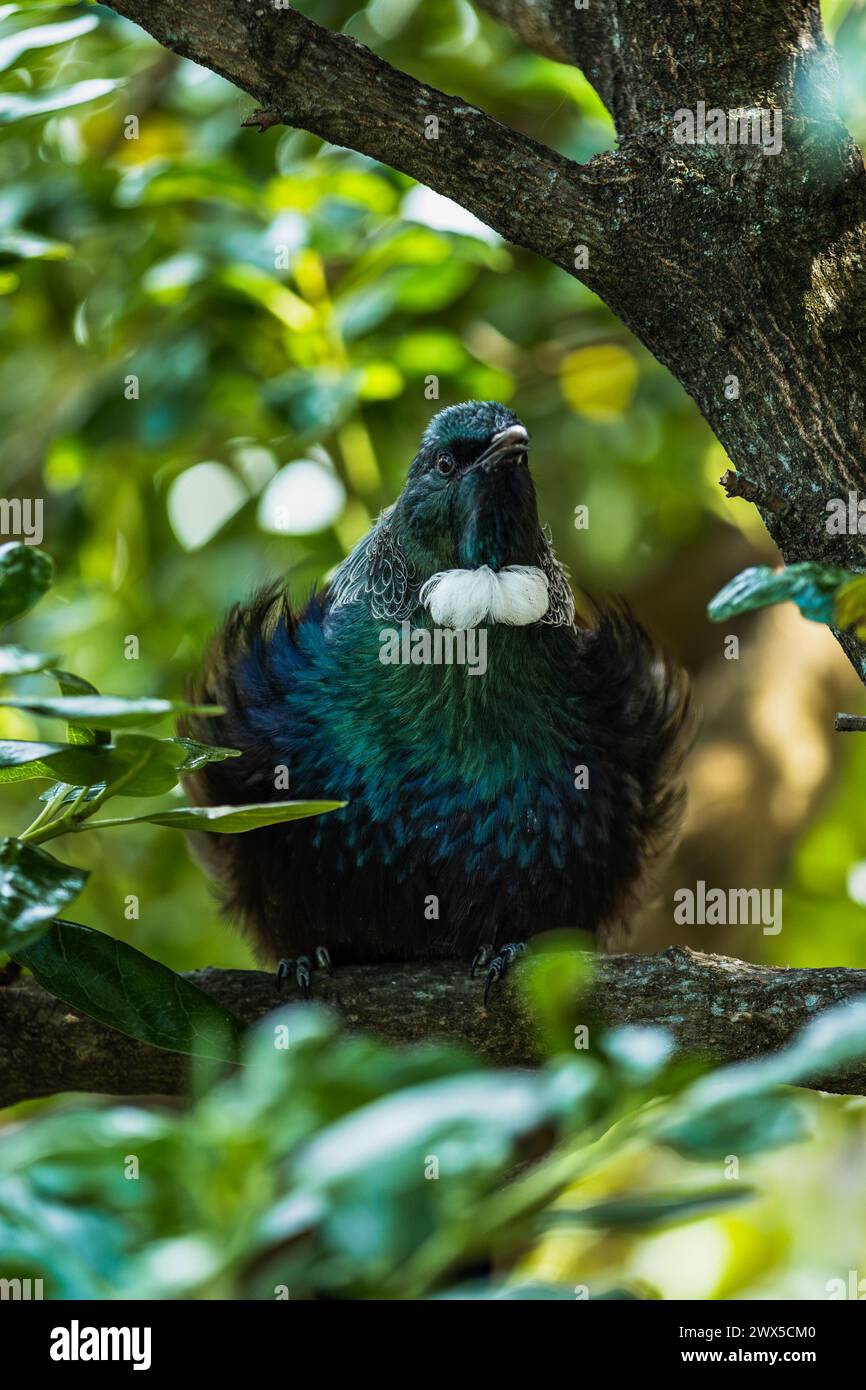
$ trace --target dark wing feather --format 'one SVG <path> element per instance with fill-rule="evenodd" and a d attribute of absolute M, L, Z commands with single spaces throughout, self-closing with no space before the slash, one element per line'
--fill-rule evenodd
<path fill-rule="evenodd" d="M 584 649 L 577 670 L 578 691 L 594 747 L 614 773 L 612 797 L 622 809 L 616 835 L 616 861 L 610 864 L 611 880 L 620 884 L 620 893 L 598 934 L 609 941 L 639 906 L 646 904 L 658 874 L 678 841 L 687 798 L 681 769 L 693 735 L 693 717 L 688 674 L 660 652 L 624 601 L 599 613 L 595 626 L 583 633 Z"/>
<path fill-rule="evenodd" d="M 220 704 L 226 713 L 213 717 L 189 716 L 180 731 L 204 743 L 239 749 L 242 757 L 209 764 L 183 780 L 191 801 L 199 805 L 241 805 L 286 798 L 290 793 L 275 789 L 275 749 L 256 726 L 258 713 L 266 714 L 285 705 L 287 672 L 300 657 L 295 642 L 299 618 L 293 612 L 281 582 L 261 589 L 248 604 L 235 606 L 212 642 L 189 695 L 194 704 Z M 191 834 L 188 839 L 195 857 L 216 882 L 224 909 L 254 934 L 266 915 L 262 901 L 263 881 L 256 862 L 256 832 L 246 835 Z M 309 611 L 320 608 L 318 598 L 312 598 Z"/>

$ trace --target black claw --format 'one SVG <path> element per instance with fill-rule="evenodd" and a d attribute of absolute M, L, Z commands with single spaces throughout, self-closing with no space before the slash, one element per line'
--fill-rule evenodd
<path fill-rule="evenodd" d="M 309 956 L 301 956 L 296 962 L 296 981 L 303 995 L 304 999 L 308 999 L 310 995 L 311 962 Z"/>
<path fill-rule="evenodd" d="M 482 944 L 475 953 L 470 966 L 470 978 L 474 979 L 479 969 L 488 964 L 490 960 L 493 950 L 492 945 L 486 944 Z"/>
<path fill-rule="evenodd" d="M 488 971 L 485 982 L 483 998 L 484 1007 L 487 1007 L 491 990 L 494 983 L 498 983 L 503 971 L 498 963 L 499 959 L 498 957 L 491 965 Z"/>
<path fill-rule="evenodd" d="M 314 967 L 321 969 L 325 974 L 331 975 L 331 957 L 326 947 L 320 946 L 315 948 L 312 959 L 306 955 L 293 959 L 285 958 L 280 960 L 276 974 L 276 986 L 280 993 L 285 982 L 290 976 L 294 978 L 295 983 L 305 999 L 310 998 L 311 988 L 311 973 Z"/>
<path fill-rule="evenodd" d="M 500 981 L 507 973 L 514 960 L 526 951 L 526 945 L 522 942 L 506 943 L 491 962 L 486 976 L 483 1000 L 485 1007 L 487 1006 L 492 987 Z"/>

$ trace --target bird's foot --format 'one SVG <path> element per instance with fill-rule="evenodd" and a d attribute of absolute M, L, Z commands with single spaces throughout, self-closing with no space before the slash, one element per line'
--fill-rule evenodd
<path fill-rule="evenodd" d="M 492 988 L 504 977 L 515 960 L 526 951 L 526 945 L 522 941 L 504 944 L 494 955 L 495 948 L 491 945 L 482 945 L 476 952 L 470 967 L 470 977 L 475 978 L 479 970 L 487 967 L 484 989 L 483 1002 L 487 1005 Z"/>
<path fill-rule="evenodd" d="M 310 998 L 311 986 L 311 974 L 315 967 L 327 974 L 331 975 L 331 959 L 326 947 L 320 946 L 315 948 L 312 959 L 307 954 L 294 959 L 285 958 L 280 960 L 276 974 L 276 985 L 278 992 L 282 990 L 284 982 L 292 976 L 304 999 Z"/>

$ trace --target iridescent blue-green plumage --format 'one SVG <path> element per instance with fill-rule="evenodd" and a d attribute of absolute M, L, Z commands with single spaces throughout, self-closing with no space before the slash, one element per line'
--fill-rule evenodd
<path fill-rule="evenodd" d="M 685 680 L 656 651 L 645 632 L 623 606 L 601 613 L 589 628 L 575 625 L 570 592 L 539 523 L 525 449 L 519 443 L 485 464 L 493 438 L 515 435 L 516 416 L 494 403 L 470 403 L 441 412 L 427 430 L 399 501 L 300 615 L 293 614 L 281 588 L 270 589 L 231 614 L 206 663 L 195 694 L 226 707 L 226 715 L 198 725 L 197 736 L 242 749 L 244 757 L 206 767 L 194 778 L 193 795 L 209 804 L 312 797 L 347 800 L 347 808 L 320 818 L 231 837 L 204 836 L 206 857 L 223 886 L 225 900 L 268 962 L 326 945 L 336 962 L 470 956 L 480 944 L 519 940 L 558 926 L 605 933 L 624 919 L 678 826 L 683 799 L 677 775 L 688 701 Z M 467 665 L 382 664 L 382 632 L 388 623 L 432 626 L 417 594 L 426 579 L 445 569 L 474 570 L 485 564 L 496 573 L 511 565 L 540 568 L 549 579 L 550 607 L 543 620 L 522 626 L 487 623 L 486 672 L 473 674 Z M 275 785 L 279 768 L 288 769 L 289 793 Z"/>

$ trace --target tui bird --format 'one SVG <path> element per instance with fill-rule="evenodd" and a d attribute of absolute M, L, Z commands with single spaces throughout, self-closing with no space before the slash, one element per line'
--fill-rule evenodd
<path fill-rule="evenodd" d="M 287 958 L 306 994 L 311 960 L 353 963 L 461 957 L 487 967 L 485 995 L 534 933 L 555 928 L 583 928 L 606 944 L 644 892 L 650 872 L 676 837 L 685 800 L 679 776 L 688 720 L 688 687 L 685 675 L 658 654 L 646 632 L 622 603 L 578 623 L 568 579 L 539 520 L 528 460 L 528 434 L 513 412 L 496 402 L 469 402 L 443 409 L 428 425 L 399 498 L 299 613 L 293 611 L 279 583 L 232 610 L 191 693 L 197 702 L 222 704 L 225 715 L 198 720 L 189 730 L 202 740 L 241 749 L 242 758 L 209 764 L 191 779 L 190 792 L 200 804 L 235 804 L 290 797 L 340 799 L 348 806 L 326 816 L 232 836 L 201 835 L 197 849 L 221 885 L 226 908 L 248 933 L 263 963 Z"/>

